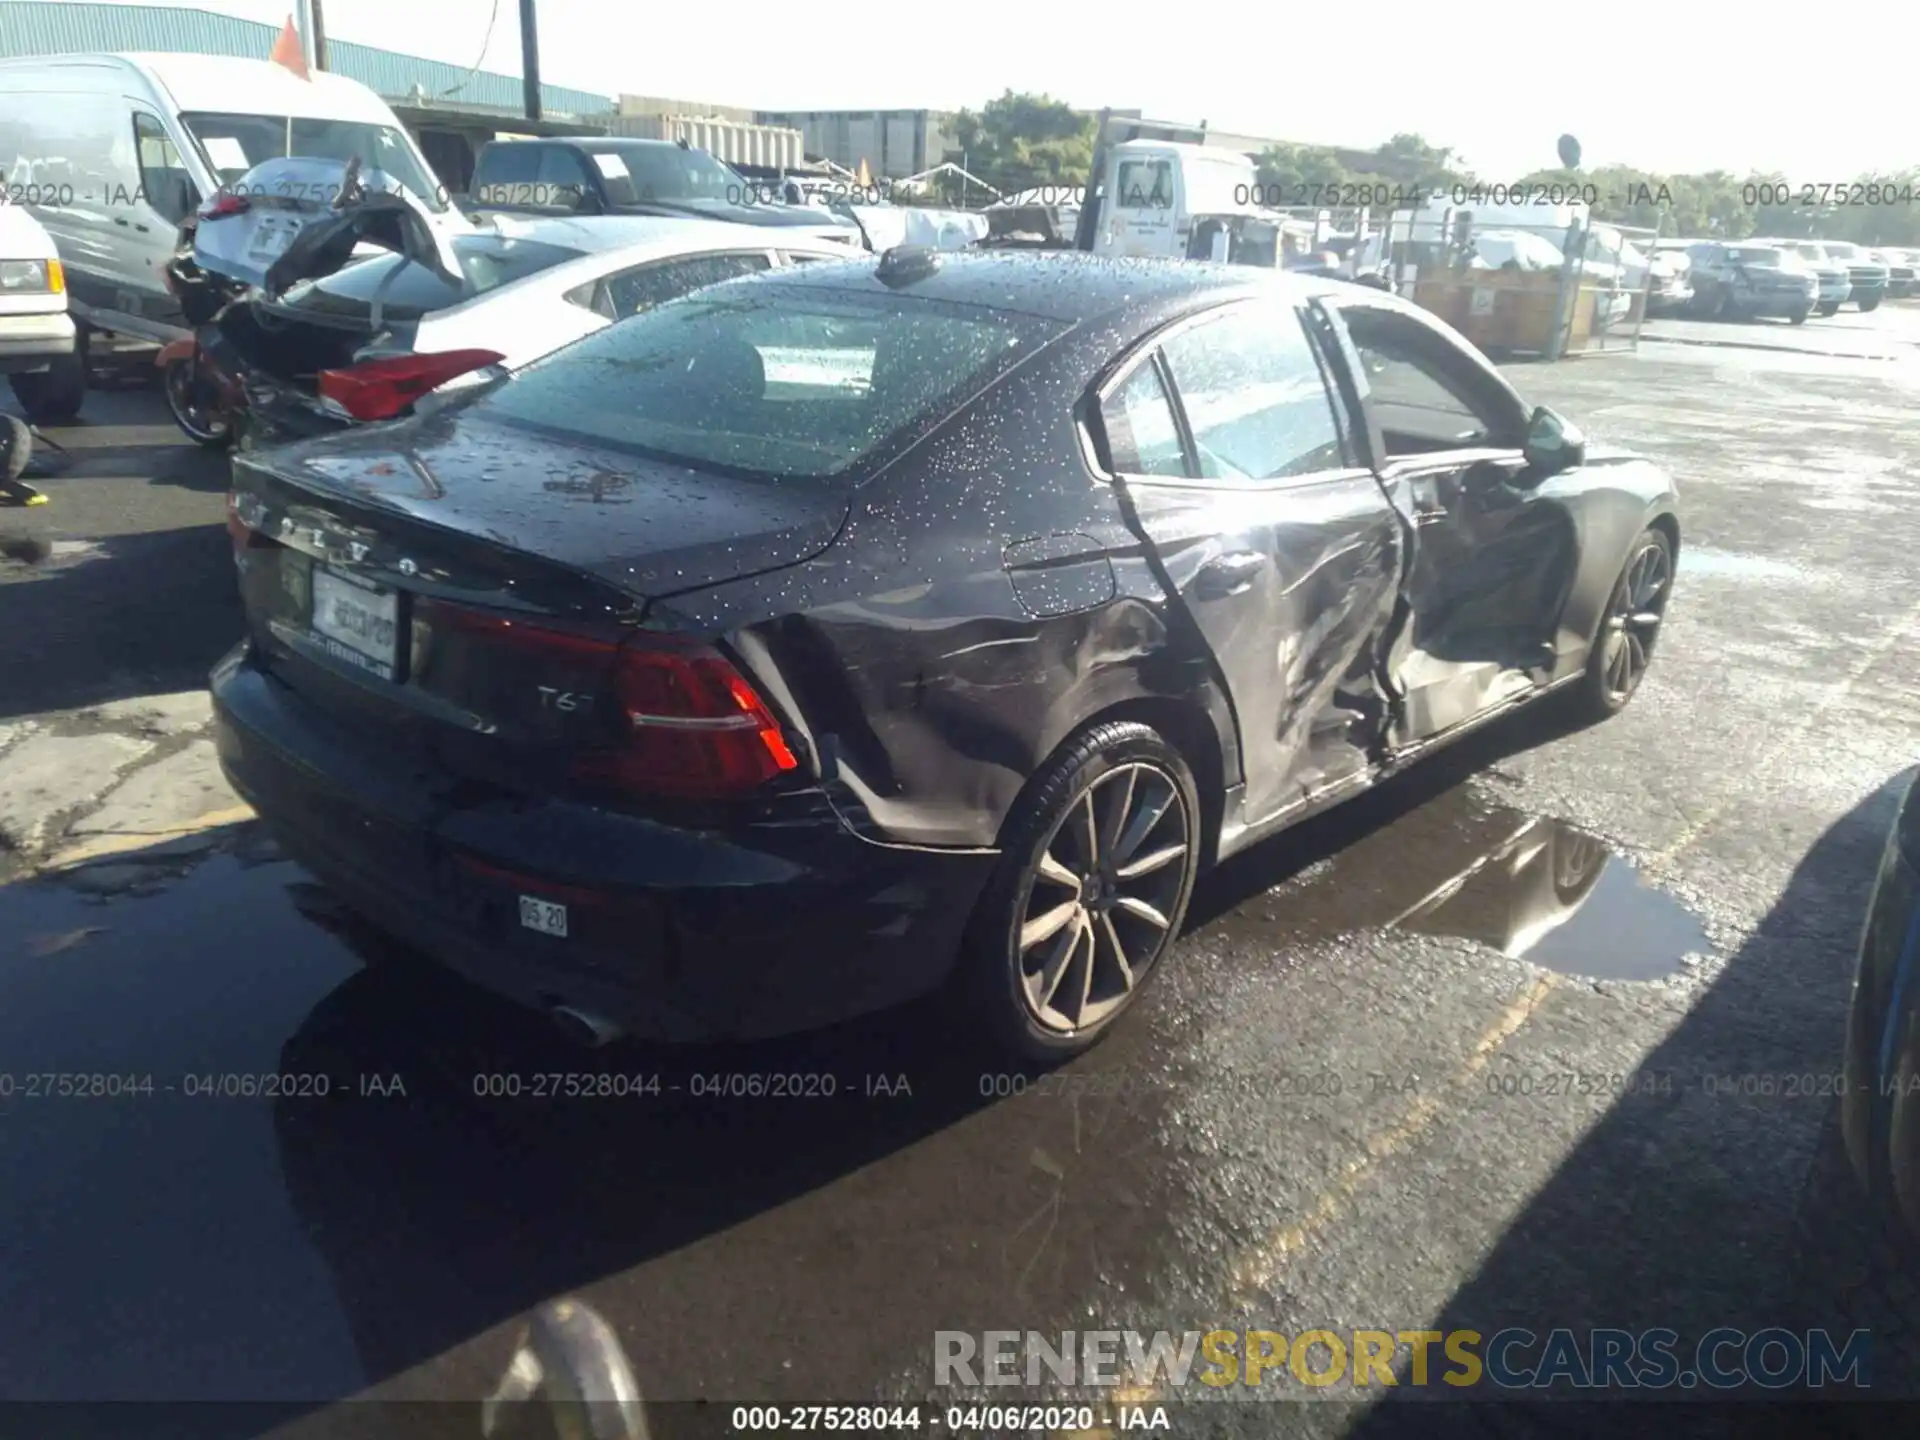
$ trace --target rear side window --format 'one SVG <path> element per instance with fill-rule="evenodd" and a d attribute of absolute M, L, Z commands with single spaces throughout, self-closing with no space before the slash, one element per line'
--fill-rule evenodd
<path fill-rule="evenodd" d="M 197 203 L 197 191 L 175 145 L 157 118 L 137 111 L 133 117 L 142 190 L 154 211 L 173 224 L 181 224 Z"/>
<path fill-rule="evenodd" d="M 363 317 L 378 295 L 384 317 L 399 321 L 412 320 L 487 293 L 574 258 L 583 253 L 570 248 L 526 240 L 493 236 L 457 236 L 451 243 L 464 275 L 459 284 L 399 255 L 376 256 L 352 264 L 330 276 L 290 287 L 282 303 L 315 316 Z"/>
<path fill-rule="evenodd" d="M 670 302 L 581 340 L 520 372 L 478 403 L 473 413 L 539 432 L 606 445 L 730 474 L 784 481 L 825 480 L 840 476 L 933 422 L 1065 327 L 1027 315 L 941 303 L 903 294 L 880 296 L 820 291 L 774 283 L 735 286 Z"/>
<path fill-rule="evenodd" d="M 1115 473 L 1182 478 L 1188 474 L 1185 457 L 1171 403 L 1156 366 L 1150 362 L 1139 365 L 1125 383 L 1108 398 L 1101 410 L 1112 463 Z"/>
<path fill-rule="evenodd" d="M 1233 480 L 1276 480 L 1342 466 L 1342 448 L 1325 382 L 1299 315 L 1289 306 L 1259 304 L 1235 307 L 1223 315 L 1178 333 L 1162 347 L 1194 440 L 1202 477 Z"/>
<path fill-rule="evenodd" d="M 770 268 L 770 263 L 765 252 L 696 256 L 638 267 L 607 278 L 604 314 L 622 321 L 640 312 L 712 284 Z"/>

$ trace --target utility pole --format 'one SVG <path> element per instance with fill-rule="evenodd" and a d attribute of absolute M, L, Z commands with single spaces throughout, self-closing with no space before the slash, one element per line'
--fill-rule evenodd
<path fill-rule="evenodd" d="M 524 108 L 527 119 L 537 121 L 542 117 L 536 10 L 536 0 L 519 0 L 521 39 L 523 63 Z"/>
<path fill-rule="evenodd" d="M 307 0 L 311 10 L 311 50 L 310 65 L 314 70 L 324 71 L 329 69 L 328 48 L 324 16 L 324 0 Z"/>

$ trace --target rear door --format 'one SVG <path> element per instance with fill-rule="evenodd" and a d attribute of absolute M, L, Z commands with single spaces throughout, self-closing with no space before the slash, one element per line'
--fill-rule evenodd
<path fill-rule="evenodd" d="M 1371 440 L 1388 496 L 1414 527 L 1413 551 L 1405 585 L 1405 615 L 1393 635 L 1388 657 L 1389 676 L 1405 700 L 1395 742 L 1409 745 L 1433 738 L 1528 693 L 1548 675 L 1555 657 L 1552 641 L 1576 554 L 1575 537 L 1566 507 L 1528 486 L 1522 450 L 1528 411 L 1490 368 L 1443 329 L 1405 310 L 1354 296 L 1328 306 L 1364 385 Z"/>
<path fill-rule="evenodd" d="M 1376 679 L 1377 651 L 1394 609 L 1404 541 L 1401 524 L 1343 428 L 1322 363 L 1297 309 L 1283 301 L 1259 301 L 1226 306 L 1171 331 L 1102 390 L 1102 411 L 1120 487 L 1134 523 L 1225 683 L 1240 731 L 1244 773 L 1243 821 L 1255 825 L 1327 788 L 1367 772 L 1385 725 L 1385 699 Z"/>

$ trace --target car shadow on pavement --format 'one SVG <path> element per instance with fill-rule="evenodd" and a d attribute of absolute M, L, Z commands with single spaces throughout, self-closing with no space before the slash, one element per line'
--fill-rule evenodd
<path fill-rule="evenodd" d="M 0 577 L 0 721 L 81 707 L 134 696 L 203 688 L 212 665 L 244 632 L 244 618 L 235 581 L 230 543 L 222 525 L 206 525 L 120 536 L 69 545 L 57 541 L 29 578 Z"/>
<path fill-rule="evenodd" d="M 1486 1339 L 1511 1326 L 1533 1332 L 1513 1353 L 1517 1369 L 1538 1362 L 1550 1331 L 1572 1330 L 1583 1356 L 1594 1328 L 1675 1330 L 1681 1374 L 1692 1375 L 1693 1346 L 1711 1329 L 1827 1328 L 1840 1348 L 1858 1325 L 1823 1299 L 1823 1277 L 1802 1273 L 1795 1240 L 1797 1224 L 1862 1226 L 1867 1218 L 1851 1204 L 1817 1216 L 1803 1213 L 1809 1168 L 1833 1116 L 1856 947 L 1881 854 L 1911 770 L 1875 790 L 1829 828 L 1800 861 L 1775 905 L 1664 1042 L 1646 1054 L 1638 1074 L 1659 1084 L 1615 1101 L 1530 1201 L 1428 1328 L 1439 1331 L 1474 1330 Z M 1561 1381 L 1551 1397 L 1482 1384 L 1472 1399 L 1403 1387 L 1366 1412 L 1347 1433 L 1358 1440 L 1457 1433 L 1483 1435 L 1713 1434 L 1853 1433 L 1801 1406 L 1669 1405 L 1650 1413 L 1619 1401 L 1808 1400 L 1811 1392 L 1794 1386 L 1714 1392 L 1702 1379 L 1653 1390 L 1611 1389 L 1608 1403 Z M 1857 1391 L 1835 1410 L 1865 1419 L 1888 1394 Z"/>

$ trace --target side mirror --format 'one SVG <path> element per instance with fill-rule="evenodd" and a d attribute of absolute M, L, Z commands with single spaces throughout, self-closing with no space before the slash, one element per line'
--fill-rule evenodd
<path fill-rule="evenodd" d="M 1570 421 L 1549 407 L 1541 406 L 1534 411 L 1529 423 L 1522 453 L 1534 476 L 1541 479 L 1578 467 L 1585 460 L 1586 442 L 1584 434 Z"/>

